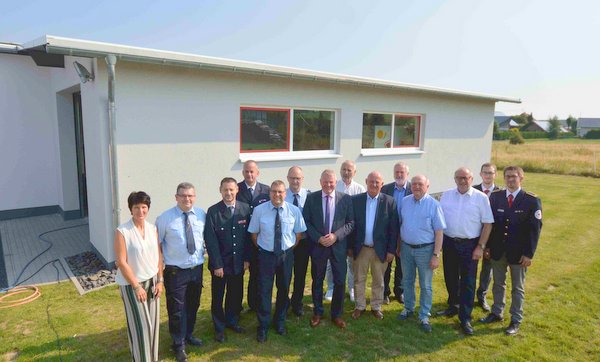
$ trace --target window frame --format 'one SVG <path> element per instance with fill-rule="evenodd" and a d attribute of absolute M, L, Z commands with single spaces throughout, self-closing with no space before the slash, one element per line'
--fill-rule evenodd
<path fill-rule="evenodd" d="M 342 156 L 339 153 L 339 134 L 339 110 L 331 108 L 314 107 L 306 106 L 275 106 L 273 107 L 265 106 L 240 105 L 239 110 L 239 157 L 242 162 L 249 159 L 261 161 L 293 160 L 312 159 L 338 158 Z M 254 111 L 282 111 L 287 112 L 288 132 L 287 137 L 287 149 L 267 150 L 243 150 L 242 145 L 242 113 L 247 110 Z M 311 150 L 293 151 L 294 124 L 293 122 L 295 110 L 310 111 L 324 111 L 333 112 L 333 128 L 331 135 L 333 138 L 333 148 L 326 150 Z"/>
<path fill-rule="evenodd" d="M 424 153 L 423 147 L 422 134 L 423 121 L 426 115 L 420 113 L 394 112 L 386 112 L 366 110 L 362 112 L 361 123 L 361 156 L 377 156 L 395 154 L 420 154 Z M 364 123 L 364 118 L 365 114 L 373 114 L 392 115 L 390 146 L 389 148 L 362 148 L 362 139 Z M 404 145 L 394 146 L 394 128 L 397 118 L 413 118 L 417 117 L 416 137 L 417 145 Z"/>

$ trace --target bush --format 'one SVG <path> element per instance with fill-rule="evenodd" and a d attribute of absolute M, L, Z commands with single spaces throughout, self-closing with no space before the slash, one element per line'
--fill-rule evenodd
<path fill-rule="evenodd" d="M 589 139 L 600 139 L 600 129 L 594 129 L 589 131 L 584 135 L 584 137 L 582 138 Z"/>
<path fill-rule="evenodd" d="M 524 139 L 519 130 L 515 128 L 516 129 L 512 129 L 508 132 L 510 133 L 509 140 L 510 144 L 521 144 L 525 143 Z"/>
<path fill-rule="evenodd" d="M 524 132 L 519 131 L 523 139 L 539 139 L 548 138 L 548 134 L 546 132 L 540 131 L 522 131 Z M 509 139 L 511 135 L 511 131 L 499 131 L 495 133 L 494 132 L 493 139 L 496 140 L 505 140 Z"/>

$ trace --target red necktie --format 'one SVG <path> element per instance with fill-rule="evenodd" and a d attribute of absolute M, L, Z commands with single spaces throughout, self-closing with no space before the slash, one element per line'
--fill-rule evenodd
<path fill-rule="evenodd" d="M 484 193 L 487 195 L 488 195 L 490 191 L 488 190 L 490 189 L 486 189 L 485 191 L 484 189 Z"/>
<path fill-rule="evenodd" d="M 512 194 L 509 194 L 508 199 L 508 207 L 511 208 L 512 208 L 513 200 L 514 198 Z"/>

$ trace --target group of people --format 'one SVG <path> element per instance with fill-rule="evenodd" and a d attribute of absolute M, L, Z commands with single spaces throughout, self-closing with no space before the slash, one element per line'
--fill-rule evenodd
<path fill-rule="evenodd" d="M 314 329 L 321 324 L 325 312 L 323 298 L 331 301 L 329 316 L 334 326 L 346 328 L 343 310 L 347 279 L 351 300 L 356 304 L 351 319 L 359 319 L 367 310 L 366 288 L 369 271 L 371 276 L 370 313 L 377 319 L 384 319 L 382 305 L 389 303 L 392 290 L 396 301 L 405 304 L 398 321 L 416 317 L 415 282 L 418 274 L 420 290 L 418 321 L 424 332 L 431 332 L 432 282 L 434 269 L 438 268 L 442 255 L 449 308 L 436 314 L 448 316 L 458 315 L 462 331 L 468 335 L 474 334 L 471 317 L 477 293 L 479 305 L 490 313 L 480 321 L 486 323 L 502 321 L 505 303 L 506 273 L 509 268 L 512 284 L 511 320 L 505 334 L 516 335 L 522 322 L 525 274 L 535 252 L 541 228 L 541 201 L 533 194 L 522 190 L 523 170 L 515 165 L 504 168 L 505 189 L 498 189 L 494 183 L 496 167 L 486 162 L 481 169 L 482 184 L 473 187 L 473 173 L 463 166 L 454 172 L 456 187 L 443 193 L 440 201 L 428 194 L 429 180 L 423 174 L 409 178 L 409 166 L 401 162 L 394 165 L 394 182 L 384 185 L 382 173 L 372 170 L 365 180 L 366 188 L 354 181 L 357 166 L 351 161 L 342 162 L 340 181 L 333 170 L 324 170 L 319 178 L 321 190 L 312 192 L 303 187 L 304 176 L 301 166 L 292 166 L 287 173 L 288 188 L 282 180 L 275 180 L 269 186 L 258 182 L 260 171 L 255 161 L 246 161 L 243 166 L 243 182 L 227 177 L 222 179 L 219 188 L 222 200 L 205 211 L 195 206 L 195 187 L 189 183 L 178 184 L 175 196 L 177 205 L 161 214 L 153 225 L 145 220 L 150 206 L 150 197 L 142 191 L 131 193 L 127 202 L 133 218 L 116 230 L 115 239 L 117 278 L 126 313 L 130 346 L 134 360 L 158 360 L 159 298 L 165 290 L 172 347 L 178 361 L 187 361 L 186 345 L 200 346 L 204 343 L 193 335 L 202 289 L 203 267 L 206 251 L 211 279 L 211 313 L 217 342 L 225 342 L 225 329 L 238 333 L 246 333 L 239 323 L 242 306 L 245 270 L 250 271 L 246 296 L 249 308 L 256 313 L 258 321 L 256 339 L 261 343 L 266 341 L 271 325 L 279 335 L 287 335 L 285 324 L 288 308 L 297 316 L 304 315 L 303 299 L 309 260 L 311 265 L 313 311 L 309 323 Z M 493 274 L 493 305 L 491 310 L 484 299 Z M 476 294 L 477 265 L 483 259 L 479 287 Z M 272 313 L 272 298 L 274 283 L 276 288 L 275 309 Z M 393 289 L 389 286 L 395 259 Z M 325 279 L 329 283 L 324 294 Z M 290 298 L 292 275 L 294 281 Z"/>

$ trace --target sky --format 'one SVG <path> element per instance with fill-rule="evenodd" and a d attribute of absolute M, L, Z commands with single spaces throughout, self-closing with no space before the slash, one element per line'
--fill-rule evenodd
<path fill-rule="evenodd" d="M 600 117 L 600 1 L 510 0 L 303 0 L 260 0 L 84 1 L 54 1 L 4 0 L 0 5 L 0 42 L 24 43 L 45 35 L 51 35 L 264 63 L 382 79 L 400 82 L 520 98 L 522 104 L 496 103 L 496 111 L 506 114 L 532 113 L 536 119 L 546 119 L 551 116 Z"/>

